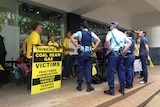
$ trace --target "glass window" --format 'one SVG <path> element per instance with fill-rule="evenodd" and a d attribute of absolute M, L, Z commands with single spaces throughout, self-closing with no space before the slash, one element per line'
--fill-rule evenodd
<path fill-rule="evenodd" d="M 18 18 L 20 30 L 20 47 L 22 44 L 22 42 L 26 36 L 30 33 L 32 29 L 32 25 L 36 22 L 40 22 L 43 26 L 43 33 L 41 35 L 41 39 L 43 44 L 45 44 L 47 41 L 47 36 L 51 34 L 54 34 L 57 42 L 60 43 L 64 36 L 65 18 L 65 14 L 51 10 L 41 7 L 36 6 L 31 4 L 21 3 L 19 3 L 19 18 Z"/>

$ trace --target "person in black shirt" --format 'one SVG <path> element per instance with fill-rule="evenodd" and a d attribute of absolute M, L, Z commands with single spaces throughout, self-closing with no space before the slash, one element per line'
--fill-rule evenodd
<path fill-rule="evenodd" d="M 4 41 L 3 37 L 1 35 L 0 33 L 0 36 L 0 63 L 4 70 L 5 70 L 5 57 L 7 53 L 5 48 Z M 0 70 L 0 86 L 1 88 L 1 84 L 5 82 L 4 79 L 5 81 L 6 75 L 5 77 L 5 72 L 2 70 Z M 2 28 L 0 24 L 0 32 L 2 31 Z"/>

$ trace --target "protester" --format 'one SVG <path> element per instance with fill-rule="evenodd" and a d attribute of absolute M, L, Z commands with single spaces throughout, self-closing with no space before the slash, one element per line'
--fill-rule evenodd
<path fill-rule="evenodd" d="M 7 53 L 5 48 L 4 39 L 1 35 L 0 33 L 0 63 L 0 64 L 3 69 L 4 70 L 0 70 L 0 88 L 2 83 L 3 84 L 7 82 L 8 78 L 7 74 L 5 70 L 5 58 Z M 2 31 L 2 27 L 0 24 L 0 32 Z"/>
<path fill-rule="evenodd" d="M 32 57 L 32 50 L 34 45 L 40 45 L 41 44 L 40 35 L 41 31 L 42 33 L 42 25 L 40 23 L 36 23 L 34 24 L 33 25 L 32 31 L 27 38 L 24 40 L 23 45 L 23 54 L 26 55 L 27 58 L 30 63 L 30 66 L 32 65 L 31 61 Z M 32 79 L 31 75 L 32 75 L 31 69 L 32 71 L 31 67 L 30 67 L 30 71 L 28 75 L 28 82 L 27 86 L 28 84 L 27 89 L 30 90 L 31 88 L 31 77 Z"/>
<path fill-rule="evenodd" d="M 146 31 L 140 30 L 138 34 L 141 39 L 140 40 L 140 49 L 139 53 L 142 65 L 143 72 L 143 76 L 144 76 L 143 80 L 138 83 L 144 84 L 148 82 L 148 71 L 146 61 L 147 63 L 147 59 L 150 59 L 149 52 L 148 40 L 147 39 L 145 36 L 146 36 Z"/>
<path fill-rule="evenodd" d="M 135 57 L 136 59 L 140 59 L 139 53 L 140 47 L 140 38 L 139 36 L 136 40 L 136 44 L 135 53 Z M 143 71 L 139 71 L 140 73 L 140 74 L 139 78 L 143 78 L 144 76 L 143 75 Z"/>
<path fill-rule="evenodd" d="M 72 78 L 73 76 L 72 71 L 73 59 L 70 53 L 72 51 L 74 51 L 74 49 L 69 47 L 69 45 L 71 33 L 69 30 L 66 34 L 66 37 L 63 42 L 63 49 L 64 55 L 63 68 L 62 75 L 62 79 L 66 80 L 68 76 L 69 77 Z"/>
<path fill-rule="evenodd" d="M 49 37 L 48 35 L 48 40 L 47 45 L 52 46 L 56 47 L 54 48 L 59 48 L 59 44 L 56 42 L 55 41 L 55 35 L 50 35 Z"/>

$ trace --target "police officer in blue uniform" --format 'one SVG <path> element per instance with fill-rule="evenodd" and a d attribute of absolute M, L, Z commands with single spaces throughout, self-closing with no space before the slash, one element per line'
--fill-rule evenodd
<path fill-rule="evenodd" d="M 127 51 L 124 61 L 125 68 L 126 72 L 126 84 L 125 88 L 132 88 L 133 87 L 134 73 L 134 62 L 135 58 L 134 54 L 135 46 L 135 40 L 133 38 L 133 32 L 131 31 L 126 31 L 125 33 L 127 37 L 131 40 L 132 44 L 131 46 Z"/>
<path fill-rule="evenodd" d="M 108 33 L 106 36 L 107 56 L 108 54 L 108 72 L 107 77 L 109 88 L 109 90 L 104 91 L 104 94 L 114 95 L 114 75 L 116 70 L 118 73 L 119 82 L 120 86 L 119 92 L 124 95 L 125 94 L 124 90 L 125 86 L 125 73 L 124 60 L 124 56 L 128 49 L 131 45 L 132 44 L 130 40 L 125 36 L 125 34 L 117 29 L 118 25 L 119 24 L 115 21 L 113 21 L 109 26 L 110 31 Z"/>
<path fill-rule="evenodd" d="M 84 71 L 86 79 L 87 88 L 87 92 L 93 91 L 94 89 L 91 85 L 92 76 L 92 72 L 91 57 L 91 52 L 96 50 L 95 49 L 97 48 L 101 41 L 95 33 L 88 30 L 88 23 L 85 21 L 84 21 L 81 26 L 82 31 L 78 31 L 71 36 L 71 38 L 70 38 L 73 43 L 76 47 L 78 50 L 79 48 L 79 55 L 77 61 L 78 59 L 77 64 L 77 74 L 78 78 L 77 82 L 78 84 L 77 89 L 78 91 L 82 91 L 83 75 L 83 71 Z M 77 38 L 79 42 L 79 44 L 76 44 L 74 41 L 75 38 Z M 92 41 L 94 41 L 96 43 L 94 47 L 92 49 Z"/>

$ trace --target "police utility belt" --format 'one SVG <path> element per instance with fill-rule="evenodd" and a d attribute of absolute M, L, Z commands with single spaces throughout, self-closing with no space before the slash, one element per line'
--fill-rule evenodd
<path fill-rule="evenodd" d="M 114 51 L 112 50 L 109 55 L 122 55 L 123 57 L 124 53 L 123 55 L 123 50 Z M 132 52 L 127 52 L 126 55 L 134 54 Z"/>
<path fill-rule="evenodd" d="M 84 49 L 83 50 L 79 50 L 79 53 L 91 53 L 92 52 L 92 48 L 89 46 L 83 46 Z M 85 48 L 88 47 L 88 49 Z"/>
<path fill-rule="evenodd" d="M 111 51 L 109 54 L 110 55 L 122 55 L 123 57 L 123 48 L 121 47 L 120 49 L 116 51 L 112 50 Z"/>

